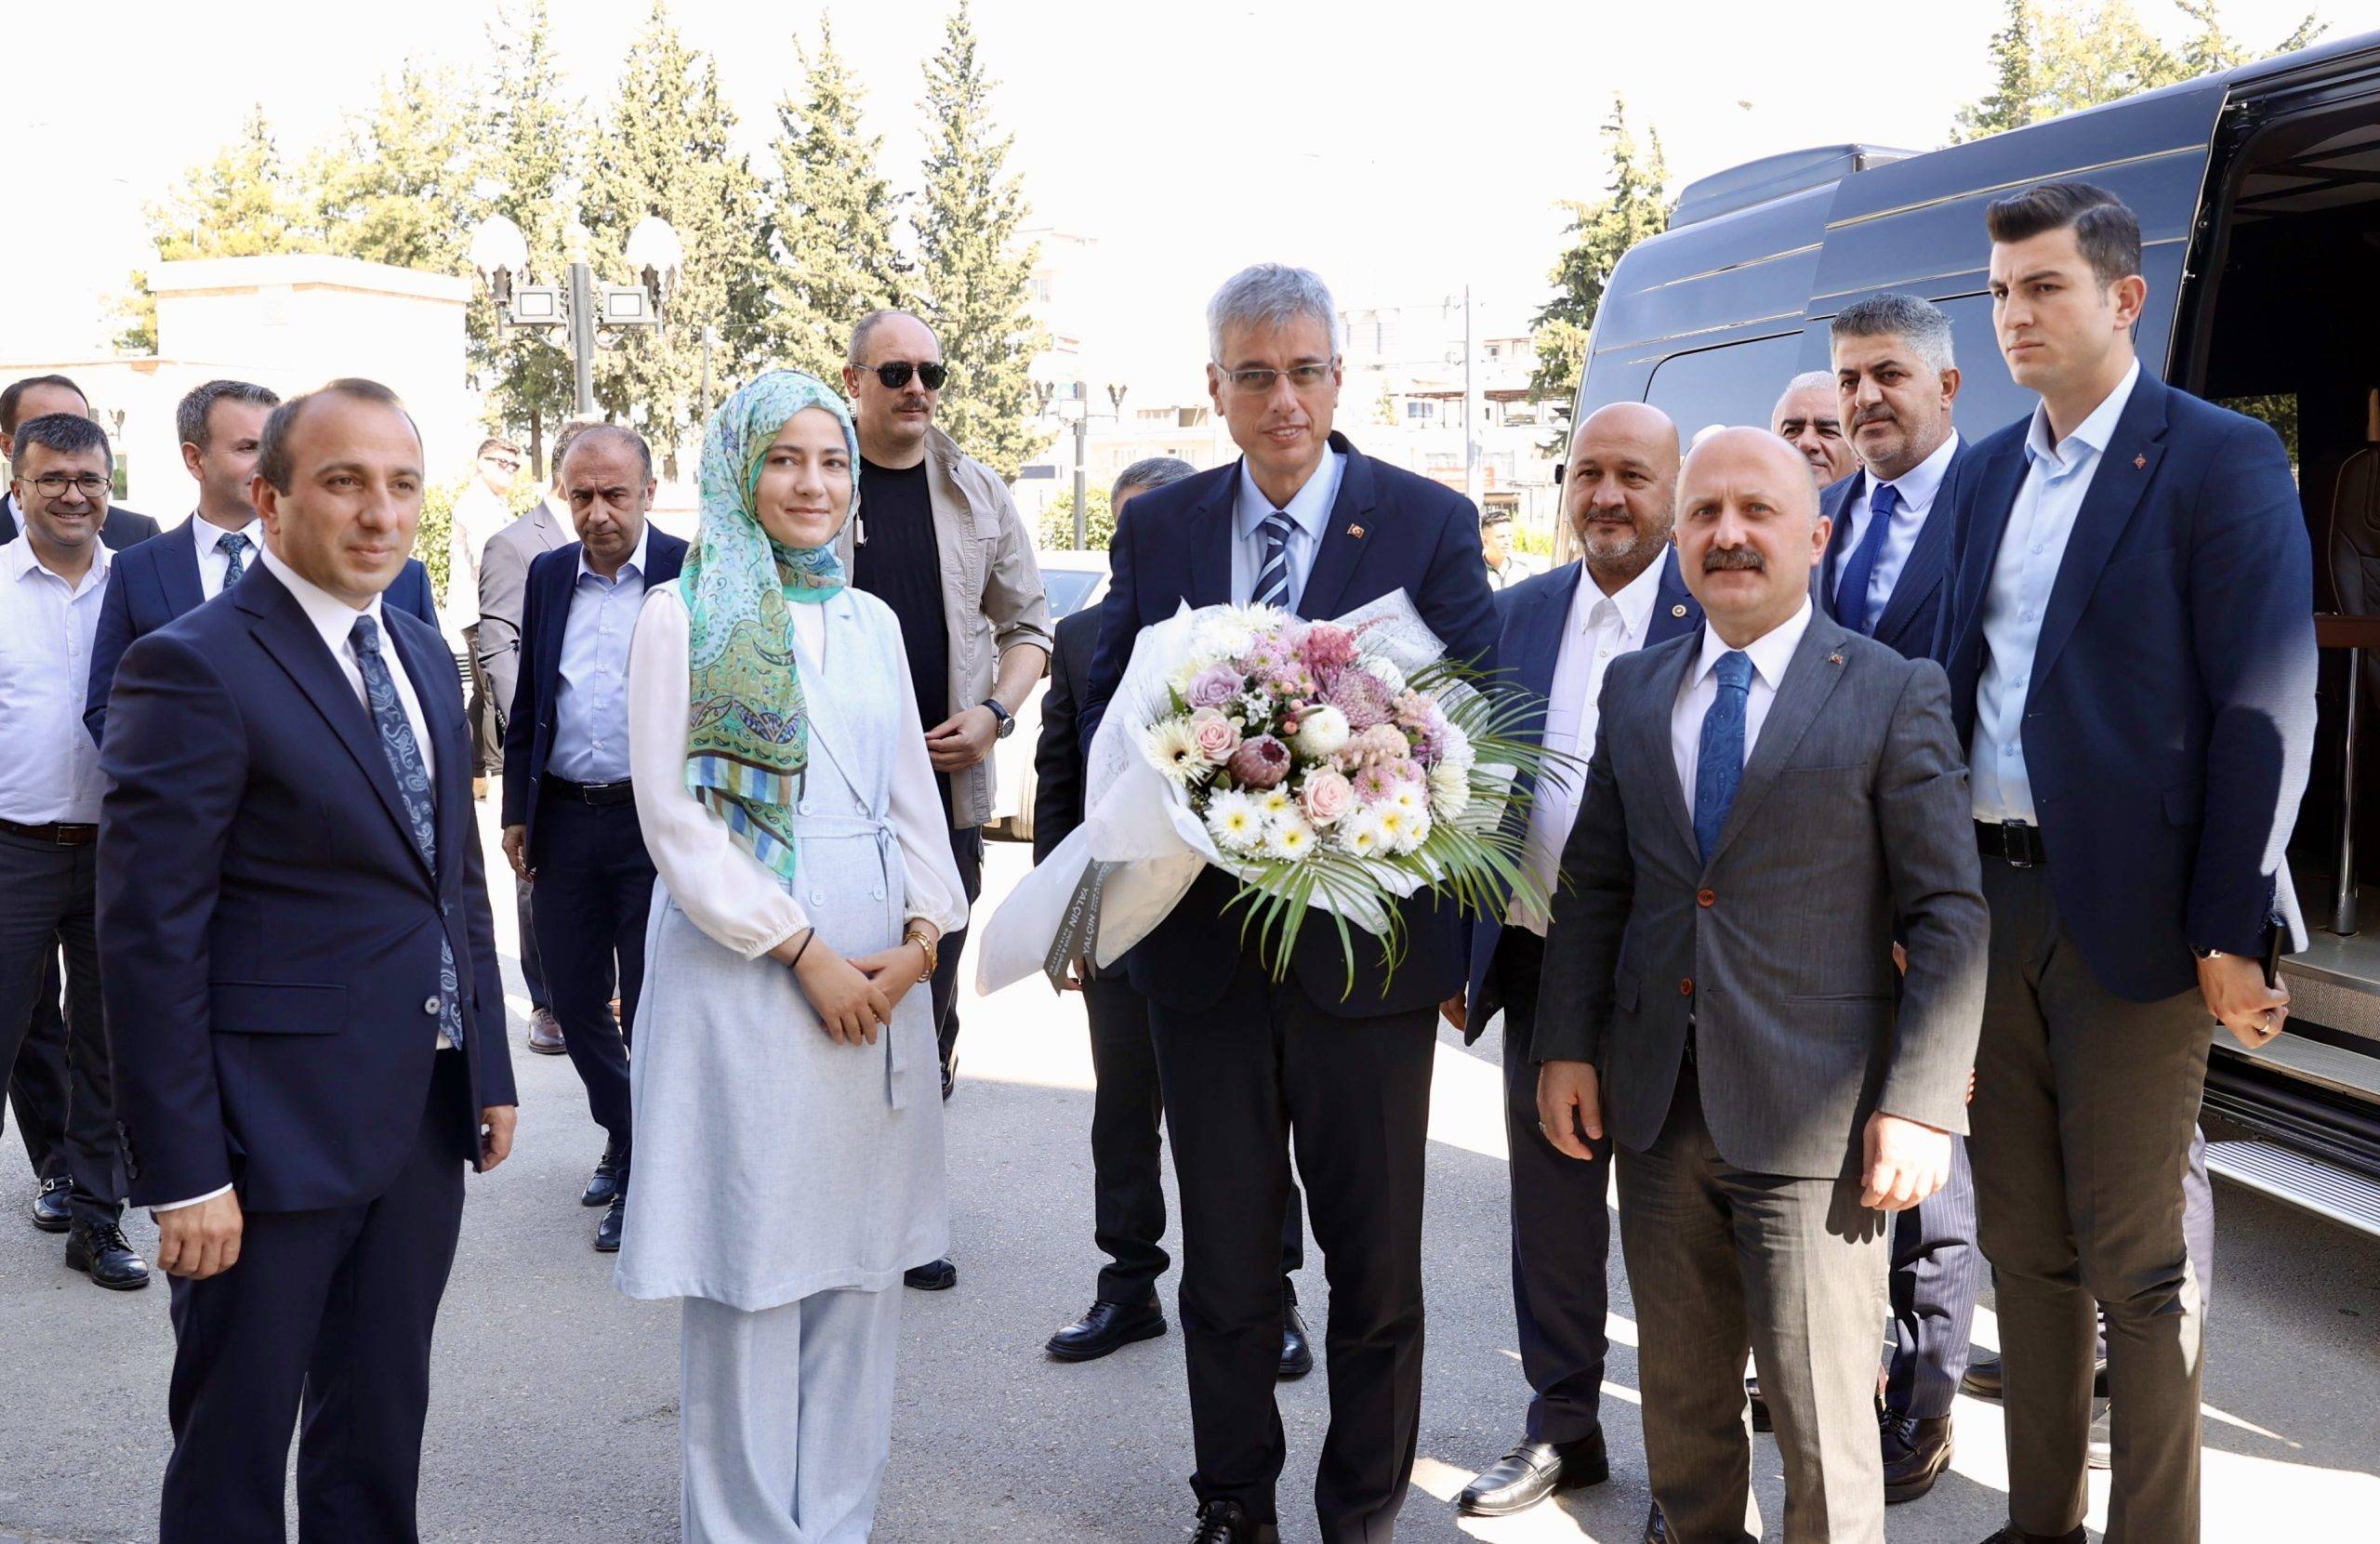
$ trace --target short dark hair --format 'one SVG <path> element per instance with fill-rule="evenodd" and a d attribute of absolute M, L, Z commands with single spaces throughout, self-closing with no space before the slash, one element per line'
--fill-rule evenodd
<path fill-rule="evenodd" d="M 319 397 L 337 395 L 392 407 L 406 418 L 419 444 L 419 430 L 398 395 L 384 384 L 360 377 L 342 377 L 277 405 L 268 419 L 261 438 L 256 472 L 279 493 L 287 494 L 293 483 L 295 468 L 291 457 L 289 441 L 307 406 Z"/>
<path fill-rule="evenodd" d="M 2055 181 L 2039 184 L 1988 205 L 1985 221 L 1992 243 L 2016 243 L 2056 229 L 2073 229 L 2079 248 L 2103 288 L 2141 271 L 2142 243 L 2137 218 L 2130 208 L 2106 189 L 2077 181 Z"/>
<path fill-rule="evenodd" d="M 61 387 L 73 391 L 85 401 L 87 410 L 88 397 L 73 379 L 61 374 L 48 374 L 20 378 L 0 390 L 0 434 L 13 434 L 16 429 L 19 406 L 24 392 L 34 387 Z"/>
<path fill-rule="evenodd" d="M 518 457 L 525 455 L 522 446 L 509 440 L 499 437 L 489 437 L 481 442 L 474 454 L 475 460 L 485 456 L 493 451 L 506 451 Z"/>
<path fill-rule="evenodd" d="M 1511 509 L 1501 508 L 1490 508 L 1481 514 L 1480 522 L 1483 527 L 1487 525 L 1514 522 L 1514 515 Z"/>
<path fill-rule="evenodd" d="M 12 432 L 16 437 L 13 464 L 21 468 L 27 445 L 41 445 L 63 455 L 79 455 L 98 448 L 103 455 L 111 475 L 113 469 L 112 453 L 106 431 L 89 417 L 70 414 L 47 414 L 28 420 Z"/>
<path fill-rule="evenodd" d="M 231 400 L 270 409 L 280 405 L 278 394 L 260 385 L 233 379 L 215 379 L 205 383 L 182 396 L 175 411 L 178 442 L 205 451 L 210 444 L 209 416 L 213 406 L 219 401 Z"/>
<path fill-rule="evenodd" d="M 1169 456 L 1150 456 L 1139 459 L 1124 468 L 1111 487 L 1111 503 L 1130 492 L 1146 491 L 1166 486 L 1194 475 L 1197 469 L 1187 461 Z"/>
<path fill-rule="evenodd" d="M 653 479 L 653 461 L 649 444 L 640 433 L 625 426 L 606 423 L 590 423 L 578 426 L 566 443 L 558 448 L 555 465 L 555 482 L 562 482 L 568 449 L 602 440 L 624 442 L 633 448 L 640 462 L 641 479 L 649 483 Z"/>

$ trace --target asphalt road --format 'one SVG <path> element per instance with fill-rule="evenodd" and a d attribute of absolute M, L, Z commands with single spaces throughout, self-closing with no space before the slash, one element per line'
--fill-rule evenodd
<path fill-rule="evenodd" d="M 1098 1260 L 1090 1239 L 1089 1062 L 1079 1007 L 1029 982 L 963 1010 L 962 1077 L 950 1114 L 949 1162 L 959 1286 L 946 1294 L 906 1294 L 896 1443 L 875 1537 L 879 1540 L 1163 1541 L 1187 1536 L 1191 1448 L 1178 1335 L 1074 1367 L 1046 1360 L 1040 1342 L 1090 1302 Z M 472 1183 L 459 1260 L 440 1326 L 422 1498 L 423 1537 L 435 1541 L 664 1541 L 677 1539 L 676 1311 L 619 1297 L 575 1196 L 602 1143 L 566 1060 L 515 1053 L 524 1100 L 517 1156 L 497 1174 Z M 2380 1511 L 2380 1245 L 2227 1186 L 2218 1188 L 2220 1259 L 2206 1391 L 2206 1537 L 2212 1541 L 2373 1538 Z M 1524 1400 L 1508 1295 L 1505 1179 L 1493 1031 L 1467 1052 L 1448 1030 L 1435 1074 L 1426 1237 L 1430 1322 L 1420 1457 L 1399 1532 L 1401 1540 L 1634 1541 L 1646 1511 L 1632 1302 L 1616 1271 L 1606 1415 L 1615 1471 L 1610 1483 L 1508 1520 L 1458 1523 L 1449 1501 L 1470 1476 L 1517 1439 Z M 104 1544 L 153 1537 L 171 1345 L 165 1287 L 110 1295 L 61 1267 L 59 1241 L 24 1219 L 32 1189 L 13 1135 L 0 1153 L 0 1542 Z M 1888 1514 L 1895 1540 L 1973 1544 L 2004 1520 L 2004 1467 L 1997 1407 L 1962 1402 L 1955 1469 L 1930 1497 Z M 1280 1494 L 1286 1539 L 1315 1539 L 1309 1487 L 1328 1406 L 1325 1373 L 1280 1391 L 1290 1454 Z M 1775 1449 L 1764 1437 L 1754 1459 L 1764 1516 L 1782 1516 Z M 1313 1247 L 1300 1288 L 1318 1331 L 1329 1293 Z M 1022 868 L 1021 850 L 994 844 L 986 905 Z M 2093 1527 L 2104 1521 L 2104 1476 L 2094 1486 Z M 1977 1339 L 1992 1345 L 1996 1325 L 1986 1306 Z M 130 1232 L 145 1250 L 154 1231 L 140 1218 Z"/>

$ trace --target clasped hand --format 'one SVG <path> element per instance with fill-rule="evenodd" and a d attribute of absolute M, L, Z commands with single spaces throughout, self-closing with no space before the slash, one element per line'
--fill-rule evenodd
<path fill-rule="evenodd" d="M 771 955 L 792 964 L 798 985 L 819 1018 L 822 1029 L 840 1045 L 875 1045 L 880 1029 L 891 1025 L 895 1007 L 924 972 L 925 951 L 920 945 L 906 941 L 887 949 L 847 959 L 805 930 L 778 945 Z"/>

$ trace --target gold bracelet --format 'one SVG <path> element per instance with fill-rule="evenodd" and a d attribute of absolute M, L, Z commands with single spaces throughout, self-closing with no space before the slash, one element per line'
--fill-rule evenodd
<path fill-rule="evenodd" d="M 913 922 L 905 930 L 903 943 L 919 944 L 925 957 L 925 966 L 918 981 L 923 983 L 931 981 L 938 965 L 938 939 L 923 927 Z"/>

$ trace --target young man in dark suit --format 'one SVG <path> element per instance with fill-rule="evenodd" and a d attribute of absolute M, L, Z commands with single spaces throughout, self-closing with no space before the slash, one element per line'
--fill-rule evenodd
<path fill-rule="evenodd" d="M 87 398 L 72 379 L 60 374 L 21 378 L 0 389 L 0 459 L 13 455 L 13 438 L 19 425 L 50 414 L 64 413 L 88 418 L 93 416 Z M 126 551 L 158 534 L 159 527 L 154 519 L 111 501 L 106 523 L 99 535 L 110 551 Z M 13 494 L 0 495 L 0 545 L 17 538 L 22 529 Z"/>
<path fill-rule="evenodd" d="M 1333 1286 L 1326 1339 L 1332 1416 L 1315 1490 L 1323 1537 L 1333 1542 L 1387 1537 L 1402 1502 L 1416 1448 L 1421 1366 L 1421 1231 L 1425 1134 L 1437 1007 L 1463 980 L 1458 912 L 1423 892 L 1401 906 L 1406 955 L 1391 971 L 1377 938 L 1356 933 L 1351 986 L 1336 929 L 1311 917 L 1279 978 L 1242 937 L 1234 880 L 1210 871 L 1127 958 L 1130 982 L 1147 998 L 1183 1214 L 1183 1315 L 1196 1451 L 1200 1544 L 1272 1539 L 1284 1441 L 1273 1393 L 1284 1313 L 1278 1280 L 1279 1234 L 1290 1188 L 1289 1141 Z M 1116 689 L 1139 630 L 1187 604 L 1270 603 L 1320 620 L 1402 589 L 1453 659 L 1492 668 L 1497 623 L 1472 506 L 1443 486 L 1366 456 L 1330 429 L 1342 380 L 1338 313 L 1327 287 L 1312 272 L 1267 263 L 1227 280 L 1209 307 L 1210 391 L 1243 457 L 1141 497 L 1118 527 L 1083 716 L 1086 746 Z"/>
<path fill-rule="evenodd" d="M 1608 1150 L 1583 1165 L 1559 1154 L 1537 1126 L 1534 1039 L 1547 910 L 1516 904 L 1510 917 L 1473 923 L 1467 993 L 1446 1003 L 1446 1015 L 1474 1041 L 1501 1010 L 1511 1197 L 1512 1284 L 1522 1367 L 1532 1392 L 1522 1441 L 1461 1491 L 1457 1507 L 1469 1515 L 1501 1515 L 1529 1508 L 1555 1488 L 1601 1482 L 1608 1471 L 1599 1404 L 1607 1344 Z M 1574 432 L 1563 483 L 1564 511 L 1583 557 L 1498 594 L 1505 678 L 1546 705 L 1536 730 L 1546 748 L 1578 758 L 1577 765 L 1524 784 L 1534 796 L 1526 821 L 1524 861 L 1550 897 L 1560 887 L 1560 852 L 1577 812 L 1585 759 L 1593 749 L 1602 681 L 1613 660 L 1696 629 L 1703 612 L 1686 588 L 1671 540 L 1680 450 L 1676 427 L 1663 412 L 1639 402 L 1599 407 Z"/>
<path fill-rule="evenodd" d="M 1991 926 L 1990 972 L 1971 1138 L 1981 1244 L 1995 1271 L 2008 1433 L 2010 1541 L 2082 1538 L 2095 1304 L 2106 1316 L 2114 1460 L 2108 1540 L 2191 1544 L 2199 1537 L 2202 1300 L 2185 1241 L 2184 1168 L 2201 1106 L 2211 1015 L 2251 1049 L 2281 1033 L 2289 995 L 2264 979 L 2266 953 L 2305 936 L 2284 855 L 2311 759 L 2316 665 L 2309 540 L 2283 446 L 2267 426 L 2169 388 L 2141 367 L 2131 333 L 2147 297 L 2136 218 L 2105 190 L 2074 182 L 2041 184 L 1988 208 L 1995 330 L 2014 378 L 2042 396 L 2035 413 L 1977 444 L 1960 480 L 1942 646 L 1959 734 L 1967 747 Z"/>
<path fill-rule="evenodd" d="M 384 386 L 345 379 L 280 406 L 267 422 L 253 492 L 267 533 L 258 565 L 221 604 L 205 605 L 133 644 L 121 662 L 101 763 L 109 780 L 99 842 L 99 925 L 131 1199 L 156 1211 L 178 1345 L 167 1405 L 175 1440 L 160 1505 L 162 1544 L 279 1544 L 291 1428 L 305 1415 L 297 1477 L 302 1535 L 364 1544 L 412 1544 L 434 1319 L 457 1243 L 467 1163 L 490 1169 L 509 1153 L 517 1099 L 504 1043 L 503 993 L 472 812 L 469 736 L 459 682 L 436 627 L 381 603 L 412 545 L 423 496 L 422 449 L 411 418 Z"/>
<path fill-rule="evenodd" d="M 557 472 L 579 541 L 536 558 L 528 571 L 518 687 L 506 711 L 503 776 L 503 849 L 516 874 L 532 886 L 532 911 L 566 1049 L 588 1093 L 590 1115 L 608 1135 L 602 1163 L 612 1181 L 593 1245 L 600 1253 L 619 1249 L 632 1155 L 628 1052 L 641 989 L 644 933 L 656 873 L 644 846 L 629 776 L 627 686 L 629 642 L 645 592 L 678 578 L 689 544 L 650 525 L 647 516 L 654 488 L 650 449 L 641 436 L 620 426 L 596 425 L 576 436 Z M 619 1019 L 611 1010 L 609 983 L 619 989 Z"/>

